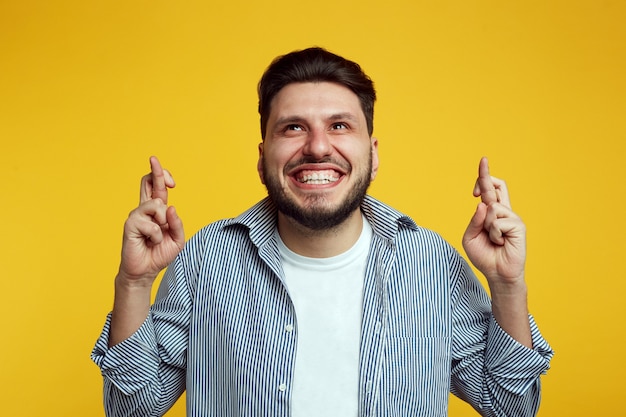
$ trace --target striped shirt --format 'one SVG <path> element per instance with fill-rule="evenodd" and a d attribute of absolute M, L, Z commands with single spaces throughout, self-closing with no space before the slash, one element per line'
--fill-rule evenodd
<path fill-rule="evenodd" d="M 165 274 L 148 318 L 132 337 L 108 349 L 109 317 L 91 355 L 103 375 L 106 416 L 162 416 L 186 389 L 188 417 L 212 416 L 289 416 L 298 336 L 297 319 L 286 287 L 275 235 L 276 207 L 266 198 L 238 217 L 212 223 L 193 236 Z M 368 196 L 360 208 L 374 230 L 364 281 L 358 396 L 359 417 L 447 416 L 449 391 L 465 400 L 484 416 L 534 416 L 540 400 L 540 375 L 548 369 L 553 352 L 539 332 L 533 318 L 529 316 L 534 350 L 519 344 L 500 328 L 491 314 L 489 297 L 461 255 L 436 233 L 420 227 L 408 217 Z"/>

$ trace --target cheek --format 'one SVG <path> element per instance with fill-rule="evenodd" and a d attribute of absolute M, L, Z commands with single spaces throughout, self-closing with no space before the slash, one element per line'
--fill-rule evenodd
<path fill-rule="evenodd" d="M 339 149 L 337 149 L 340 155 L 345 159 L 352 165 L 353 169 L 362 169 L 369 164 L 370 158 L 374 163 L 373 157 L 372 148 L 368 146 L 369 147 L 357 146 L 353 146 L 351 147 L 346 147 Z"/>
<path fill-rule="evenodd" d="M 266 147 L 263 157 L 265 162 L 264 164 L 265 170 L 269 170 L 273 172 L 282 172 L 286 165 L 298 158 L 299 149 L 293 145 L 289 146 L 285 145 L 286 146 L 274 147 L 270 148 Z"/>
<path fill-rule="evenodd" d="M 258 171 L 261 178 L 262 183 L 266 185 L 267 182 L 266 179 L 270 179 L 272 178 L 277 179 L 281 177 L 285 166 L 285 162 L 277 155 L 272 152 L 268 152 L 266 151 L 259 160 L 258 167 Z"/>

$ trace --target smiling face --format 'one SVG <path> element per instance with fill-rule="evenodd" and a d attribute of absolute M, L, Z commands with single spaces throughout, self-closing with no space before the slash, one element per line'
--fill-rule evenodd
<path fill-rule="evenodd" d="M 368 134 L 367 124 L 357 96 L 349 89 L 339 84 L 327 82 L 289 83 L 273 98 L 264 142 L 259 145 L 258 172 L 280 214 L 287 216 L 310 230 L 325 230 L 339 225 L 351 216 L 355 215 L 371 181 L 375 177 L 378 166 L 377 141 Z"/>

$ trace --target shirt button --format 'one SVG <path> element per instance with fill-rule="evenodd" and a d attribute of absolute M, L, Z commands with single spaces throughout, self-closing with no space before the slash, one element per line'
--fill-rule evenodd
<path fill-rule="evenodd" d="M 287 385 L 285 383 L 281 383 L 278 388 L 280 392 L 285 392 L 287 388 Z"/>
<path fill-rule="evenodd" d="M 377 322 L 375 326 L 375 334 L 379 335 L 381 328 L 381 323 L 379 322 Z"/>
<path fill-rule="evenodd" d="M 284 329 L 285 329 L 286 332 L 291 333 L 293 331 L 294 327 L 292 324 L 287 324 Z"/>

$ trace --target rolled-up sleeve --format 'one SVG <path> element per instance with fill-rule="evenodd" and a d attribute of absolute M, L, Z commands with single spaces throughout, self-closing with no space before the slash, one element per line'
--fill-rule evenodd
<path fill-rule="evenodd" d="M 454 313 L 455 333 L 452 352 L 453 360 L 451 374 L 451 392 L 468 402 L 483 416 L 512 417 L 528 417 L 535 416 L 539 408 L 541 393 L 540 376 L 549 369 L 554 351 L 540 333 L 532 315 L 528 316 L 534 348 L 530 349 L 518 342 L 501 328 L 491 313 L 490 299 L 466 263 L 460 270 Z"/>
<path fill-rule="evenodd" d="M 107 416 L 162 416 L 176 401 L 185 389 L 186 367 L 186 346 L 190 305 L 189 292 L 179 264 L 175 263 L 165 274 L 155 301 L 147 318 L 136 332 L 127 339 L 112 347 L 108 347 L 111 318 L 111 314 L 108 315 L 102 332 L 96 343 L 91 355 L 92 360 L 98 365 L 104 378 L 104 405 Z"/>

